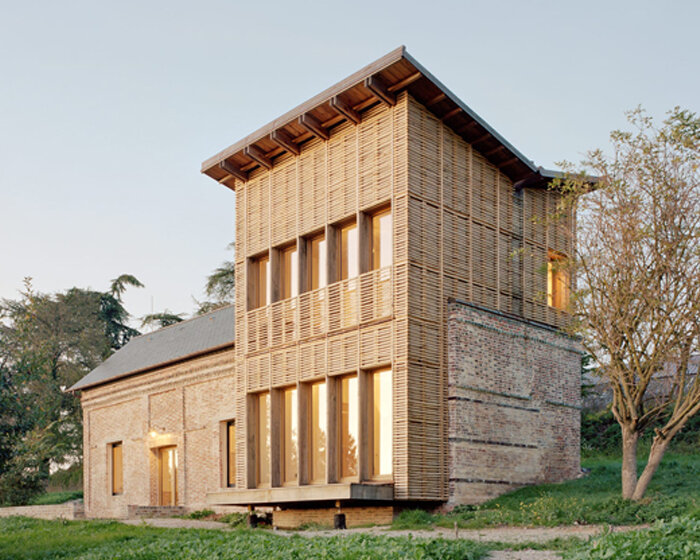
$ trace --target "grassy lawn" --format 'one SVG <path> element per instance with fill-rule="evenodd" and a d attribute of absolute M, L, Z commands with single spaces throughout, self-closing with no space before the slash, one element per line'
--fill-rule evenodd
<path fill-rule="evenodd" d="M 645 499 L 641 504 L 620 499 L 620 458 L 590 458 L 583 461 L 583 466 L 591 469 L 591 473 L 583 478 L 563 483 L 528 487 L 509 493 L 479 506 L 469 507 L 458 507 L 453 513 L 442 515 L 432 515 L 422 511 L 404 511 L 392 525 L 396 529 L 423 528 L 433 526 L 453 527 L 455 521 L 460 527 L 473 528 L 501 525 L 548 526 L 579 524 L 612 524 L 617 525 L 646 523 L 661 519 L 670 520 L 673 516 L 688 515 L 700 516 L 700 455 L 669 454 L 664 459 L 650 486 Z"/>
<path fill-rule="evenodd" d="M 69 501 L 83 498 L 83 491 L 58 491 L 56 492 L 47 492 L 36 497 L 29 502 L 29 505 L 45 505 L 62 504 Z"/>
<path fill-rule="evenodd" d="M 696 518 L 683 517 L 674 518 L 670 521 L 657 521 L 650 530 L 627 533 L 610 533 L 573 547 L 564 550 L 563 558 L 573 560 L 601 560 L 605 559 L 626 560 L 687 560 L 700 558 L 700 520 Z"/>
<path fill-rule="evenodd" d="M 331 558 L 339 560 L 372 559 L 400 559 L 405 558 L 478 560 L 486 556 L 488 548 L 484 545 L 467 541 L 450 541 L 442 539 L 415 539 L 408 537 L 388 537 L 359 534 L 311 539 L 301 536 L 288 537 L 276 535 L 272 531 L 168 529 L 125 525 L 117 522 L 95 521 L 47 521 L 15 517 L 0 519 L 0 557 L 4 560 L 51 560 L 55 559 L 92 560 L 128 559 L 132 560 L 227 559 L 265 560 L 319 558 Z"/>

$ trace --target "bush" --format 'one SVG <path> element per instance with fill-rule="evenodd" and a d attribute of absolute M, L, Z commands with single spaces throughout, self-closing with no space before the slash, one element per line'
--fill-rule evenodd
<path fill-rule="evenodd" d="M 63 492 L 50 492 L 37 496 L 30 500 L 29 505 L 46 505 L 61 504 L 78 499 L 83 499 L 83 491 L 65 491 Z"/>
<path fill-rule="evenodd" d="M 190 519 L 199 520 L 213 516 L 216 513 L 210 509 L 204 509 L 202 510 L 197 510 L 189 513 L 183 517 Z"/>

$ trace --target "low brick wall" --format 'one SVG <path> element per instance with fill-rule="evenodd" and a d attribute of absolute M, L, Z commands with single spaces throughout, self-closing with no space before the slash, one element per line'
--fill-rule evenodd
<path fill-rule="evenodd" d="M 314 523 L 320 525 L 333 527 L 334 521 L 334 515 L 339 511 L 335 508 L 325 508 L 305 509 L 286 509 L 273 512 L 273 526 L 284 529 L 297 528 L 302 525 Z M 343 507 L 340 511 L 346 515 L 346 526 L 350 528 L 365 525 L 384 525 L 392 523 L 394 512 L 393 507 L 389 506 L 379 507 Z"/>
<path fill-rule="evenodd" d="M 71 520 L 84 518 L 84 507 L 82 501 L 73 501 L 62 504 L 48 505 L 22 506 L 0 508 L 0 517 L 21 516 L 44 519 L 66 519 Z"/>
<path fill-rule="evenodd" d="M 142 517 L 153 518 L 164 518 L 188 514 L 188 508 L 180 506 L 146 506 L 128 505 L 128 518 L 138 518 Z"/>

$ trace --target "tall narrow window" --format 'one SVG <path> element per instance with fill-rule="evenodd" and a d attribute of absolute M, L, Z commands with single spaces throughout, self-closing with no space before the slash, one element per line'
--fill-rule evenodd
<path fill-rule="evenodd" d="M 227 477 L 226 479 L 228 487 L 234 487 L 236 484 L 236 442 L 235 421 L 230 421 L 226 423 L 226 446 L 227 468 Z"/>
<path fill-rule="evenodd" d="M 296 484 L 298 480 L 298 444 L 297 432 L 298 420 L 297 397 L 297 389 L 294 387 L 283 390 L 283 406 L 284 410 L 283 419 L 283 482 L 286 484 Z"/>
<path fill-rule="evenodd" d="M 339 439 L 340 465 L 340 473 L 341 479 L 353 478 L 358 476 L 358 445 L 359 423 L 358 382 L 357 376 L 347 376 L 339 379 L 339 423 L 340 435 Z"/>
<path fill-rule="evenodd" d="M 296 245 L 294 245 L 282 250 L 280 255 L 281 299 L 287 299 L 298 295 L 298 254 Z"/>
<path fill-rule="evenodd" d="M 177 470 L 178 466 L 177 451 L 175 446 L 161 447 L 158 451 L 159 469 L 159 482 L 160 494 L 159 505 L 168 506 L 173 506 L 177 505 L 178 498 L 177 477 Z"/>
<path fill-rule="evenodd" d="M 257 308 L 265 306 L 270 303 L 271 288 L 270 265 L 269 256 L 265 255 L 254 259 L 251 263 L 250 272 L 253 276 L 251 285 L 254 291 L 253 297 L 251 303 L 251 308 Z"/>
<path fill-rule="evenodd" d="M 548 254 L 547 273 L 547 295 L 548 305 L 557 309 L 564 310 L 568 307 L 569 299 L 569 289 L 570 281 L 568 271 L 566 268 L 566 256 L 562 254 L 550 250 Z"/>
<path fill-rule="evenodd" d="M 392 246 L 392 218 L 391 209 L 389 208 L 372 215 L 371 220 L 372 235 L 371 236 L 371 268 L 374 270 L 388 266 L 392 264 L 393 249 Z"/>
<path fill-rule="evenodd" d="M 326 244 L 325 236 L 321 234 L 310 239 L 308 244 L 309 250 L 309 271 L 308 273 L 310 289 L 315 290 L 323 287 L 327 285 Z"/>
<path fill-rule="evenodd" d="M 326 482 L 326 458 L 327 436 L 327 410 L 326 385 L 324 381 L 311 384 L 310 393 L 311 402 L 309 418 L 310 420 L 310 483 L 322 484 Z"/>
<path fill-rule="evenodd" d="M 353 221 L 341 227 L 338 236 L 339 245 L 338 249 L 339 263 L 339 279 L 342 280 L 355 277 L 359 274 L 359 249 L 358 245 L 359 244 L 357 223 Z"/>
<path fill-rule="evenodd" d="M 257 396 L 257 486 L 269 486 L 270 482 L 271 448 L 270 443 L 270 395 L 268 391 Z"/>
<path fill-rule="evenodd" d="M 111 468 L 112 476 L 111 485 L 112 495 L 118 495 L 123 493 L 123 449 L 121 441 L 111 444 Z"/>
<path fill-rule="evenodd" d="M 392 371 L 388 369 L 373 372 L 369 375 L 370 385 L 370 411 L 371 425 L 372 473 L 372 477 L 386 477 L 392 475 L 393 448 L 393 404 Z"/>

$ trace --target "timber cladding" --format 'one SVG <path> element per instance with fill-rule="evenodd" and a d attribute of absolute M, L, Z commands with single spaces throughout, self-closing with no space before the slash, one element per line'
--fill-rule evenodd
<path fill-rule="evenodd" d="M 580 389 L 581 347 L 576 341 L 552 329 L 453 300 L 448 306 L 449 368 L 448 377 L 450 504 L 479 503 L 513 488 L 527 484 L 561 481 L 575 477 L 579 471 L 580 429 Z"/>
<path fill-rule="evenodd" d="M 547 306 L 545 269 L 548 249 L 568 253 L 570 240 L 564 228 L 546 224 L 545 217 L 556 208 L 557 194 L 532 188 L 516 191 L 510 179 L 411 96 L 403 92 L 393 107 L 380 104 L 365 112 L 361 124 L 346 122 L 332 129 L 328 142 L 318 138 L 307 142 L 299 155 L 286 154 L 269 171 L 262 167 L 252 172 L 247 182 L 236 181 L 236 272 L 238 386 L 246 389 L 237 395 L 238 487 L 255 487 L 254 451 L 246 395 L 388 364 L 393 368 L 393 480 L 396 500 L 443 500 L 448 499 L 447 298 L 461 298 L 493 309 L 558 326 L 566 324 L 566 314 Z M 374 271 L 256 309 L 248 309 L 250 260 L 265 252 L 274 261 L 276 248 L 295 242 L 300 249 L 305 238 L 320 231 L 330 234 L 330 226 L 352 217 L 360 224 L 363 212 L 389 203 L 393 214 L 393 263 L 389 269 Z"/>
<path fill-rule="evenodd" d="M 221 465 L 224 460 L 220 434 L 221 423 L 235 417 L 231 397 L 235 392 L 233 369 L 235 361 L 233 348 L 208 354 L 176 364 L 86 390 L 82 394 L 84 421 L 84 483 L 86 516 L 91 517 L 128 517 L 130 506 L 158 506 L 158 489 L 156 451 L 161 446 L 178 445 L 178 461 L 177 482 L 179 494 L 178 503 L 195 510 L 207 507 L 206 494 L 223 486 Z M 121 441 L 123 449 L 123 493 L 112 495 L 109 445 Z"/>

